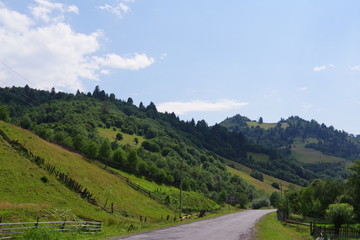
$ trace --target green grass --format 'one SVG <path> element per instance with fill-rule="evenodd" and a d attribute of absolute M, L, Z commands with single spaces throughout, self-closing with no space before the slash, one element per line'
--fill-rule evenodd
<path fill-rule="evenodd" d="M 304 142 L 299 139 L 296 139 L 292 145 L 292 155 L 299 161 L 305 163 L 338 163 L 347 161 L 345 159 L 326 155 L 314 149 L 309 148 L 305 148 L 305 145 L 311 142 L 315 142 L 317 140 L 313 139 L 306 139 Z"/>
<path fill-rule="evenodd" d="M 47 142 L 34 135 L 30 132 L 13 126 L 0 124 L 0 128 L 8 134 L 13 139 L 17 139 L 36 155 L 45 159 L 46 162 L 58 167 L 61 172 L 70 174 L 69 175 L 89 190 L 98 201 L 103 202 L 113 203 L 116 208 L 124 209 L 132 213 L 159 218 L 164 214 L 169 214 L 173 213 L 169 209 L 144 195 L 134 190 L 118 177 L 105 171 L 96 165 L 91 163 L 81 155 L 67 151 L 61 147 Z"/>
<path fill-rule="evenodd" d="M 158 184 L 152 181 L 149 181 L 141 177 L 118 170 L 112 169 L 117 172 L 121 175 L 128 178 L 135 183 L 148 190 L 152 193 L 151 194 L 165 201 L 166 198 L 168 198 L 170 206 L 175 209 L 179 209 L 179 198 L 180 190 L 172 186 L 168 186 L 163 184 Z M 183 191 L 183 209 L 191 209 L 197 211 L 205 209 L 210 210 L 219 209 L 220 207 L 218 204 L 208 198 L 204 197 L 202 194 L 194 192 Z"/>
<path fill-rule="evenodd" d="M 277 123 L 264 123 L 260 124 L 259 122 L 249 121 L 245 123 L 247 124 L 247 126 L 251 128 L 251 127 L 255 127 L 254 128 L 258 126 L 263 129 L 266 130 L 267 130 L 271 128 L 275 128 L 277 125 Z M 281 123 L 281 127 L 284 128 L 285 128 L 289 125 L 286 123 Z"/>
<path fill-rule="evenodd" d="M 299 229 L 300 232 L 299 232 L 292 228 L 284 225 L 276 219 L 276 213 L 271 213 L 269 214 L 268 214 L 262 218 L 260 220 L 256 225 L 256 240 L 300 240 L 309 239 L 307 240 L 314 239 L 310 236 L 308 228 L 303 229 Z"/>
<path fill-rule="evenodd" d="M 267 194 L 270 194 L 275 191 L 281 191 L 271 186 L 271 184 L 275 182 L 282 185 L 283 187 L 283 191 L 288 189 L 290 185 L 294 186 L 296 189 L 300 189 L 301 187 L 297 185 L 288 182 L 271 176 L 266 174 L 263 174 L 264 178 L 263 182 L 254 178 L 250 176 L 251 169 L 239 163 L 228 160 L 226 160 L 226 164 L 229 165 L 235 166 L 235 168 L 233 168 L 229 166 L 227 166 L 228 171 L 234 174 L 239 176 L 247 182 L 255 187 L 255 189 L 259 190 L 263 189 Z"/>
<path fill-rule="evenodd" d="M 116 135 L 117 133 L 121 133 L 124 139 L 116 141 L 120 144 L 124 145 L 128 144 L 133 147 L 137 147 L 141 146 L 141 145 L 144 140 L 145 139 L 141 136 L 127 134 L 122 132 L 118 129 L 115 130 L 115 131 L 111 128 L 112 129 L 102 128 L 98 128 L 97 130 L 100 136 L 103 137 L 107 138 L 110 142 L 112 142 L 116 140 Z M 138 140 L 138 144 L 135 143 L 135 138 L 139 139 Z"/>
<path fill-rule="evenodd" d="M 249 157 L 250 155 L 255 161 L 256 162 L 262 162 L 266 163 L 269 162 L 269 156 L 265 154 L 253 153 L 249 153 Z"/>
<path fill-rule="evenodd" d="M 0 184 L 0 214 L 5 222 L 15 222 L 34 221 L 38 217 L 43 221 L 59 220 L 68 219 L 77 219 L 81 217 L 95 219 L 103 221 L 103 234 L 84 238 L 95 239 L 128 234 L 127 230 L 131 223 L 135 226 L 135 232 L 166 226 L 175 224 L 170 222 L 155 223 L 151 221 L 147 223 L 134 223 L 116 218 L 90 204 L 68 189 L 53 176 L 26 158 L 18 154 L 11 146 L 0 137 L 0 182 L 5 184 Z M 96 199 L 102 202 L 114 203 L 115 208 L 125 209 L 130 213 L 159 219 L 164 216 L 170 215 L 172 218 L 178 214 L 167 207 L 128 186 L 125 182 L 115 175 L 108 172 L 98 165 L 78 154 L 68 151 L 57 145 L 46 142 L 29 131 L 4 123 L 0 121 L 0 130 L 4 131 L 10 138 L 22 144 L 35 155 L 45 159 L 45 163 L 53 164 L 61 172 L 66 173 L 90 191 Z M 146 179 L 122 172 L 121 174 L 128 177 L 133 181 L 147 189 L 164 197 L 168 195 L 174 206 L 178 207 L 177 198 L 180 191 L 176 188 L 164 185 L 159 185 Z M 197 206 L 201 209 L 212 209 L 220 207 L 215 203 L 198 193 L 184 192 L 184 209 L 188 206 Z M 40 179 L 44 177 L 49 181 L 45 183 Z"/>

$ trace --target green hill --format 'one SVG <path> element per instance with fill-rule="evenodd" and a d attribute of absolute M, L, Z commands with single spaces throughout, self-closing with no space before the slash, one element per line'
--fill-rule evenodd
<path fill-rule="evenodd" d="M 240 131 L 252 142 L 264 145 L 271 147 L 294 159 L 301 163 L 304 168 L 316 174 L 317 177 L 325 177 L 346 178 L 347 174 L 347 167 L 352 164 L 355 160 L 360 159 L 360 140 L 359 136 L 354 136 L 343 131 L 337 131 L 333 126 L 328 127 L 324 124 L 318 124 L 315 120 L 307 121 L 296 116 L 281 120 L 277 123 L 260 123 L 239 115 L 223 120 L 221 124 L 231 131 Z"/>
<path fill-rule="evenodd" d="M 161 219 L 168 215 L 172 218 L 179 213 L 138 191 L 137 191 L 121 178 L 105 169 L 98 163 L 91 161 L 76 153 L 70 152 L 57 145 L 49 143 L 28 131 L 5 123 L 0 121 L 0 131 L 13 141 L 22 145 L 33 155 L 44 159 L 46 164 L 50 164 L 79 183 L 91 193 L 98 206 L 93 205 L 70 189 L 54 175 L 50 173 L 41 165 L 37 164 L 24 153 L 20 152 L 0 135 L 0 182 L 5 183 L 0 185 L 0 215 L 3 222 L 26 221 L 34 221 L 38 216 L 42 221 L 55 220 L 69 220 L 92 219 L 99 220 L 105 223 L 103 236 L 125 234 L 130 224 L 143 228 L 161 225 Z M 123 176 L 147 189 L 159 198 L 169 196 L 169 205 L 176 209 L 178 208 L 178 189 L 164 185 L 160 185 L 132 175 L 119 171 Z M 184 192 L 183 208 L 194 211 L 202 209 L 219 209 L 218 205 L 214 202 L 197 193 Z M 113 203 L 114 208 L 122 211 L 114 213 L 120 217 L 115 217 L 101 210 L 106 202 L 108 210 Z M 140 223 L 139 216 L 150 218 L 146 224 Z"/>

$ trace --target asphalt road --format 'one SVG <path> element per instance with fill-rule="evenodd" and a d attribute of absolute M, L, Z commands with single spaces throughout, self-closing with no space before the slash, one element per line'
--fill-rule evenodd
<path fill-rule="evenodd" d="M 241 212 L 234 213 L 214 218 L 171 227 L 137 234 L 126 237 L 115 237 L 108 240 L 121 240 L 125 239 L 132 240 L 248 240 L 252 239 L 252 231 L 256 223 L 260 218 L 268 213 L 275 211 L 276 210 L 249 210 Z"/>

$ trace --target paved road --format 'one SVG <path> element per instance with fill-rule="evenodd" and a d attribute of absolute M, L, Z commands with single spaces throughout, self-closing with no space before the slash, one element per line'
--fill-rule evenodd
<path fill-rule="evenodd" d="M 226 215 L 215 218 L 209 219 L 171 227 L 147 232 L 125 237 L 112 238 L 108 240 L 118 240 L 122 239 L 135 240 L 204 240 L 243 240 L 252 239 L 252 230 L 259 218 L 276 210 L 249 210 L 241 212 Z"/>

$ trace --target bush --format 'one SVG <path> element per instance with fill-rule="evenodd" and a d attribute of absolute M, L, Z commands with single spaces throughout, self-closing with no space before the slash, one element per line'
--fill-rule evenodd
<path fill-rule="evenodd" d="M 276 207 L 277 207 L 277 204 L 281 197 L 279 192 L 273 192 L 270 196 L 270 200 L 271 206 Z"/>
<path fill-rule="evenodd" d="M 117 133 L 116 136 L 116 140 L 122 140 L 123 139 L 123 135 L 121 133 Z"/>
<path fill-rule="evenodd" d="M 251 207 L 254 209 L 258 209 L 264 207 L 268 207 L 270 206 L 270 202 L 268 198 L 264 197 L 259 198 L 255 199 L 254 199 L 251 204 Z"/>
<path fill-rule="evenodd" d="M 273 187 L 277 189 L 280 189 L 280 187 L 278 183 L 274 182 L 270 185 Z"/>
<path fill-rule="evenodd" d="M 261 181 L 265 180 L 264 179 L 263 174 L 257 171 L 252 171 L 250 174 L 250 176 Z"/>
<path fill-rule="evenodd" d="M 334 224 L 336 233 L 339 233 L 339 230 L 342 224 L 347 223 L 349 223 L 354 217 L 354 212 L 353 214 L 354 209 L 352 206 L 346 203 L 337 203 L 335 204 L 330 204 L 327 210 L 326 209 L 326 214 L 330 221 Z"/>
<path fill-rule="evenodd" d="M 151 152 L 159 152 L 160 150 L 160 148 L 156 143 L 148 141 L 143 141 L 142 146 L 145 149 Z"/>

